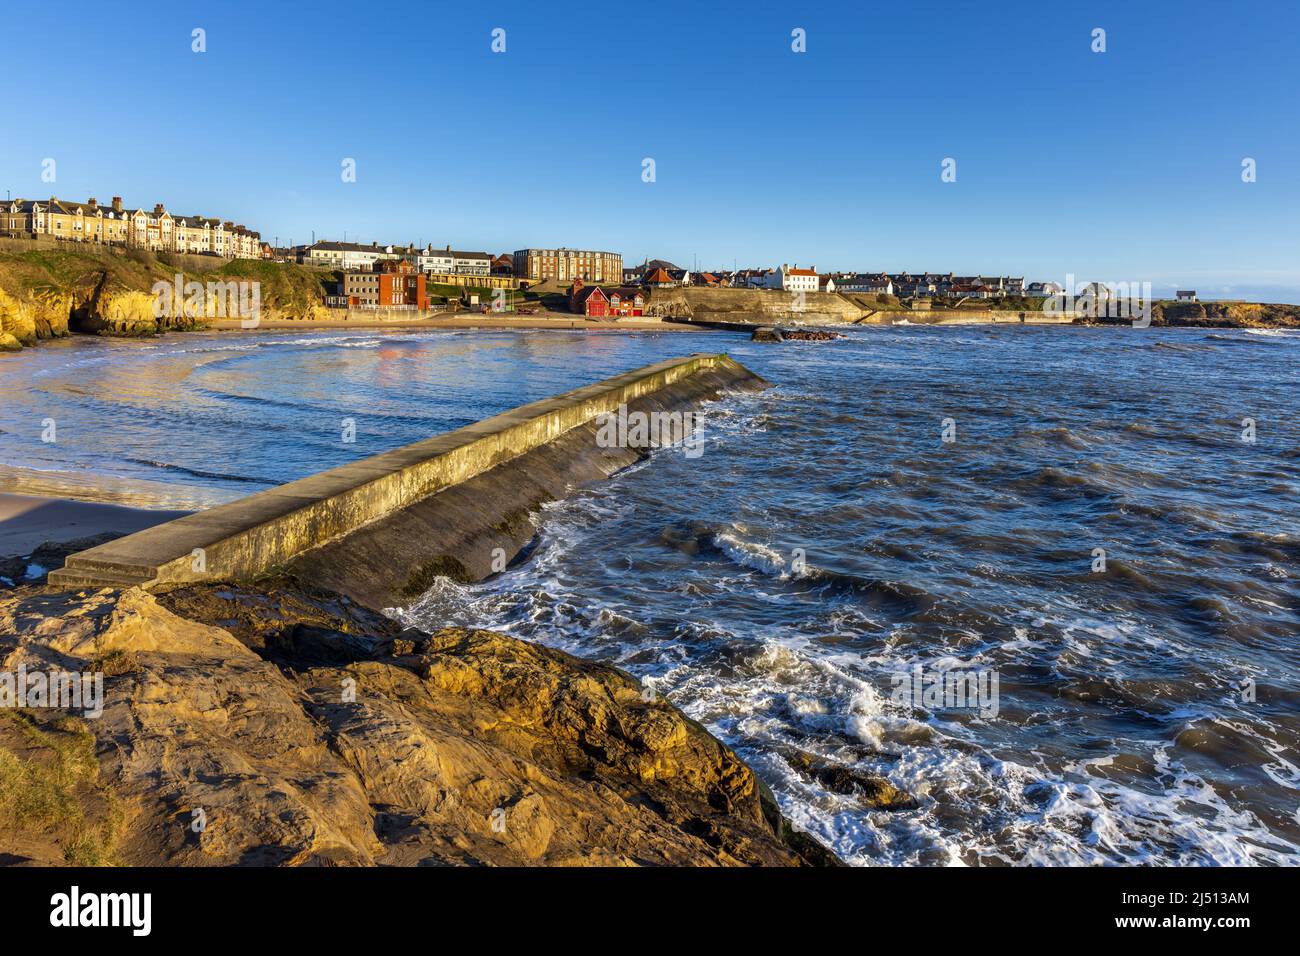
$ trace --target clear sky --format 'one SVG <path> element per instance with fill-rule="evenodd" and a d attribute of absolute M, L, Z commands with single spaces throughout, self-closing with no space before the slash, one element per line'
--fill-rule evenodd
<path fill-rule="evenodd" d="M 1201 294 L 1300 302 L 1300 4 L 1296 0 L 1052 2 L 634 3 L 257 2 L 41 3 L 6 1 L 0 187 L 22 197 L 97 198 L 233 219 L 284 243 L 318 238 L 431 243 L 497 253 L 527 246 L 594 248 L 706 267 L 795 264 L 841 269 L 1002 273 L 1063 282 L 1066 276 L 1197 289 Z M 192 53 L 193 29 L 206 29 L 206 53 Z M 956 182 L 941 182 L 943 159 L 956 159 Z M 1241 181 L 1244 158 L 1256 160 L 1256 182 Z M 493 29 L 505 29 L 505 53 L 491 51 Z M 806 53 L 792 51 L 794 29 L 806 30 Z M 1092 52 L 1094 28 L 1105 29 L 1106 52 Z M 46 158 L 56 160 L 56 183 L 41 181 Z M 345 158 L 356 161 L 356 182 L 341 181 Z M 655 182 L 643 182 L 643 159 L 655 160 Z"/>

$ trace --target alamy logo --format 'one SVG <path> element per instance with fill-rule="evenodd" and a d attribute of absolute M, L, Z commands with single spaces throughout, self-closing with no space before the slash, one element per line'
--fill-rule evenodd
<path fill-rule="evenodd" d="M 985 669 L 952 669 L 927 671 L 918 663 L 910 670 L 891 675 L 891 700 L 901 706 L 933 712 L 954 709 L 976 709 L 982 719 L 996 718 L 999 711 L 999 676 L 997 671 Z"/>
<path fill-rule="evenodd" d="M 1070 272 L 1066 277 L 1062 293 L 1047 297 L 1043 305 L 1043 311 L 1048 314 L 1072 313 L 1087 318 L 1132 318 L 1134 327 L 1149 327 L 1152 316 L 1152 282 L 1076 282 L 1076 276 Z"/>
<path fill-rule="evenodd" d="M 0 671 L 0 708 L 55 708 L 67 710 L 81 710 L 86 718 L 99 718 L 103 712 L 103 684 L 104 676 L 102 672 L 85 673 L 66 671 L 28 671 L 25 665 L 19 665 L 16 671 Z"/>
<path fill-rule="evenodd" d="M 78 886 L 73 885 L 68 893 L 56 893 L 51 898 L 50 925 L 56 927 L 131 927 L 134 937 L 148 936 L 151 931 L 151 893 L 81 893 Z"/>
<path fill-rule="evenodd" d="M 606 412 L 597 417 L 598 430 L 596 437 L 597 446 L 603 448 L 658 448 L 682 444 L 686 458 L 699 458 L 704 449 L 700 423 L 693 411 L 677 412 L 657 412 L 628 411 L 626 404 L 620 404 L 616 412 Z"/>
<path fill-rule="evenodd" d="M 160 280 L 152 286 L 154 298 L 153 309 L 155 318 L 214 318 L 239 317 L 242 328 L 256 328 L 260 322 L 260 281 L 210 281 L 205 284 L 194 280 L 186 282 L 183 275 L 178 273 L 171 282 Z"/>

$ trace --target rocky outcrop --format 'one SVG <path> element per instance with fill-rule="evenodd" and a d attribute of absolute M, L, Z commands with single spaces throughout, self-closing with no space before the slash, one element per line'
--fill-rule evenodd
<path fill-rule="evenodd" d="M 72 295 L 48 291 L 41 291 L 22 296 L 14 296 L 0 288 L 0 350 L 16 350 L 24 346 L 33 346 L 38 340 L 67 336 L 69 316 L 72 306 Z"/>
<path fill-rule="evenodd" d="M 120 336 L 149 336 L 163 332 L 199 329 L 206 327 L 205 319 L 186 316 L 182 310 L 176 310 L 176 314 L 156 315 L 154 295 L 150 292 L 111 288 L 107 271 L 103 272 L 89 296 L 71 310 L 69 325 L 71 330 L 78 333 Z"/>
<path fill-rule="evenodd" d="M 866 310 L 838 294 L 824 293 L 806 293 L 799 301 L 791 294 L 772 290 L 690 287 L 653 291 L 646 309 L 646 315 L 664 318 L 688 319 L 695 322 L 768 325 L 852 323 L 867 314 Z"/>
<path fill-rule="evenodd" d="M 1300 306 L 1236 302 L 1165 302 L 1156 304 L 1153 309 L 1152 325 L 1260 328 L 1300 328 Z"/>
<path fill-rule="evenodd" d="M 0 240 L 0 348 L 13 345 L 3 336 L 12 335 L 23 347 L 71 332 L 115 336 L 141 336 L 208 327 L 208 321 L 183 314 L 154 316 L 154 289 L 157 282 L 175 283 L 177 276 L 205 284 L 256 284 L 260 292 L 260 317 L 267 321 L 328 318 L 321 298 L 333 275 L 294 264 L 254 260 L 235 260 L 88 244 Z M 221 318 L 222 306 L 209 305 L 207 319 Z"/>
<path fill-rule="evenodd" d="M 64 795 L 78 805 L 82 826 L 99 834 L 97 859 L 125 864 L 408 865 L 426 864 L 549 865 L 794 865 L 838 862 L 815 843 L 792 832 L 753 773 L 726 746 L 619 670 L 497 634 L 451 627 L 431 634 L 405 629 L 341 596 L 280 580 L 253 586 L 190 586 L 155 595 L 137 589 L 80 595 L 21 589 L 0 600 L 0 655 L 5 670 L 97 671 L 105 675 L 103 716 L 78 719 L 59 733 L 93 737 L 94 763 Z M 11 862 L 79 859 L 75 835 L 61 829 L 66 818 L 28 819 L 19 825 L 0 819 Z M 0 796 L 17 801 L 47 755 L 29 742 L 19 748 L 0 733 Z M 26 710 L 31 732 L 56 740 L 36 723 L 56 719 Z"/>

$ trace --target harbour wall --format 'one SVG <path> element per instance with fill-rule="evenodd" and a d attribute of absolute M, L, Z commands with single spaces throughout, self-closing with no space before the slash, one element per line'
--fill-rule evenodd
<path fill-rule="evenodd" d="M 683 411 L 730 390 L 754 390 L 767 383 L 725 355 L 698 354 L 662 362 L 497 415 L 472 425 L 364 459 L 138 532 L 70 556 L 49 578 L 50 586 L 73 588 L 248 580 L 269 574 L 291 573 L 378 607 L 411 600 L 440 573 L 466 581 L 485 577 L 521 551 L 535 535 L 535 511 L 580 483 L 612 474 L 650 453 L 648 447 L 604 447 L 597 441 L 598 419 L 625 406 L 628 411 Z"/>

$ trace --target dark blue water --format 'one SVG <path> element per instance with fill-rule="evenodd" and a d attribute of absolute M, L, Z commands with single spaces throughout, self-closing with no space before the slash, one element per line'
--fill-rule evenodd
<path fill-rule="evenodd" d="M 671 355 L 726 350 L 777 385 L 759 396 L 731 396 L 704 409 L 704 455 L 665 448 L 637 467 L 548 508 L 540 542 L 526 561 L 481 586 L 440 583 L 406 614 L 426 625 L 472 622 L 614 662 L 639 676 L 732 744 L 764 778 L 794 821 L 855 863 L 1300 863 L 1300 679 L 1299 336 L 1238 331 L 970 327 L 868 329 L 839 342 L 760 346 L 717 334 L 456 333 L 173 337 L 147 343 L 77 342 L 29 353 L 0 366 L 0 449 L 6 463 L 67 473 L 116 475 L 160 504 L 247 493 Z M 919 665 L 926 674 L 971 670 L 998 675 L 997 714 L 893 700 L 894 680 Z M 911 808 L 884 811 L 806 771 L 809 760 L 888 779 L 915 799 Z M 59 443 L 39 446 L 40 420 L 59 419 Z M 339 442 L 341 419 L 356 419 L 356 443 Z M 1254 442 L 1243 441 L 1244 418 L 1255 421 Z"/>

